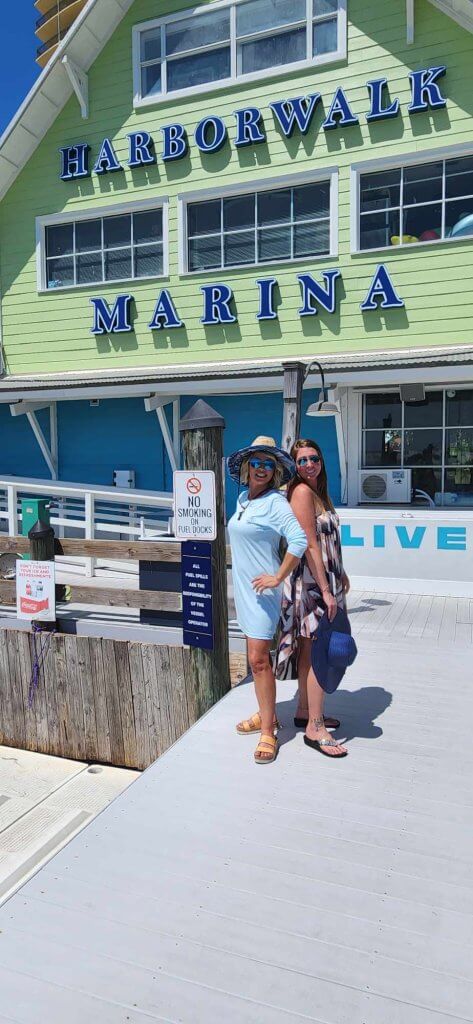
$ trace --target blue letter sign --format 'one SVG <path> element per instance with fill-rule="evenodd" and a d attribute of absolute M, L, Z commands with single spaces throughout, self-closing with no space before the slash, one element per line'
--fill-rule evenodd
<path fill-rule="evenodd" d="M 132 331 L 132 326 L 130 322 L 130 307 L 133 297 L 130 294 L 118 296 L 112 308 L 110 308 L 106 300 L 102 298 L 91 298 L 90 301 L 93 306 L 94 312 L 94 322 L 91 332 L 95 335 L 102 335 L 108 333 L 119 333 Z"/>
<path fill-rule="evenodd" d="M 377 299 L 380 298 L 383 300 L 379 303 L 380 308 L 387 309 L 404 307 L 405 303 L 397 294 L 393 285 L 387 269 L 384 265 L 379 265 L 376 270 L 371 284 L 365 299 L 361 304 L 360 308 L 364 311 L 378 308 Z"/>

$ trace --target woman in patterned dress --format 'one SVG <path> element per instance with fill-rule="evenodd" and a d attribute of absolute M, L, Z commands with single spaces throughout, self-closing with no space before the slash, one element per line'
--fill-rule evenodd
<path fill-rule="evenodd" d="M 349 589 L 349 580 L 343 568 L 338 518 L 328 492 L 327 476 L 322 453 L 316 442 L 310 439 L 298 439 L 292 448 L 291 455 L 296 463 L 297 473 L 289 485 L 287 495 L 293 511 L 307 535 L 308 547 L 299 564 L 285 583 L 280 622 L 280 637 L 276 662 L 276 674 L 278 678 L 298 678 L 298 706 L 294 722 L 296 726 L 306 728 L 306 734 L 311 740 L 331 740 L 327 728 L 338 728 L 339 720 L 323 717 L 324 692 L 311 671 L 311 648 L 318 624 L 325 610 L 332 621 L 339 607 L 346 610 L 345 596 Z M 324 744 L 324 752 L 333 756 L 341 756 L 346 752 L 342 746 L 334 742 Z M 308 699 L 308 677 L 310 692 Z"/>

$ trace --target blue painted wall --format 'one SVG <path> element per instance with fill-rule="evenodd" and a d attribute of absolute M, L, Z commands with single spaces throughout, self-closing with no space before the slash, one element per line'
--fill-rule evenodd
<path fill-rule="evenodd" d="M 12 418 L 8 404 L 0 404 L 0 475 L 27 477 L 49 478 L 50 473 L 29 423 L 25 415 Z M 38 422 L 49 444 L 49 410 L 42 410 L 37 413 Z"/>
<path fill-rule="evenodd" d="M 145 412 L 143 398 L 101 400 L 98 406 L 90 406 L 88 401 L 58 403 L 59 464 L 59 480 L 112 486 L 114 469 L 133 468 L 136 474 L 136 488 L 148 490 L 172 490 L 172 475 L 156 414 Z M 273 436 L 280 444 L 283 408 L 282 393 L 237 396 L 212 396 L 209 403 L 225 418 L 224 455 L 252 441 L 259 434 Z M 26 417 L 12 418 L 8 406 L 0 405 L 0 474 L 49 479 L 50 474 Z M 318 397 L 315 392 L 305 392 L 303 399 L 301 435 L 317 440 L 324 452 L 332 497 L 335 502 L 340 501 L 340 478 L 334 418 L 309 418 L 305 414 L 308 405 Z M 227 512 L 232 513 L 237 495 L 237 486 L 227 479 Z M 49 441 L 49 413 L 45 410 L 36 414 Z M 198 396 L 181 399 L 181 415 L 186 413 Z"/>

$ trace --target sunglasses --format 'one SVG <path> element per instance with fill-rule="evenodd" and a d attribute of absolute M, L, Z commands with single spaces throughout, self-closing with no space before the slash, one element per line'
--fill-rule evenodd
<path fill-rule="evenodd" d="M 269 459 L 262 460 L 258 458 L 250 458 L 249 463 L 250 467 L 256 470 L 257 469 L 263 468 L 267 471 L 275 470 L 275 463 L 273 460 Z"/>
<path fill-rule="evenodd" d="M 306 467 L 310 463 L 315 465 L 321 462 L 321 457 L 317 455 L 311 455 L 307 457 L 302 457 L 298 459 L 296 463 L 298 467 Z"/>

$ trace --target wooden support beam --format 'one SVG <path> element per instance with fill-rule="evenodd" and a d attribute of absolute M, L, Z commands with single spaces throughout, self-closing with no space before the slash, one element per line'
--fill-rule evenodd
<path fill-rule="evenodd" d="M 170 541 L 156 541 L 152 540 L 140 542 L 97 540 L 88 541 L 81 538 L 56 538 L 55 545 L 55 552 L 56 556 L 60 555 L 82 557 L 100 557 L 106 559 L 120 560 L 127 561 L 132 560 L 161 561 L 178 564 L 181 560 L 181 544 Z M 24 554 L 29 552 L 29 543 L 28 538 L 20 536 L 8 536 L 0 534 L 0 553 L 13 553 Z M 231 550 L 229 545 L 226 545 L 226 565 L 231 566 Z"/>
<path fill-rule="evenodd" d="M 143 608 L 150 610 L 179 612 L 182 608 L 182 595 L 178 593 L 155 591 L 142 591 L 126 589 L 101 587 L 91 587 L 76 585 L 71 585 L 69 602 L 114 607 Z M 16 581 L 6 580 L 0 580 L 0 604 L 6 606 L 16 606 Z M 64 603 L 58 601 L 58 605 Z"/>
<path fill-rule="evenodd" d="M 297 361 L 283 363 L 284 378 L 283 409 L 282 442 L 282 448 L 289 452 L 300 433 L 300 426 L 302 391 L 306 367 L 304 363 Z"/>

